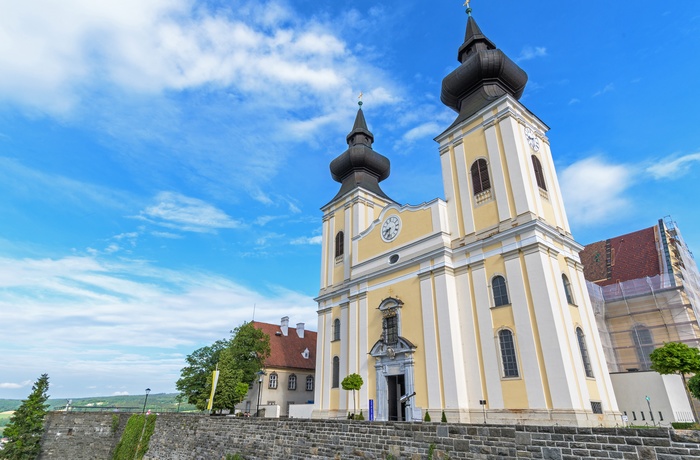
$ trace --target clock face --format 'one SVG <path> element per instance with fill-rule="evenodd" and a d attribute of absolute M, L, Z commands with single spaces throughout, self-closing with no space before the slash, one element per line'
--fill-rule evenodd
<path fill-rule="evenodd" d="M 525 126 L 524 131 L 525 135 L 527 139 L 527 141 L 530 146 L 534 151 L 538 151 L 540 147 L 540 143 L 535 133 L 531 128 Z"/>
<path fill-rule="evenodd" d="M 399 217 L 395 215 L 392 215 L 387 218 L 382 225 L 381 230 L 381 236 L 384 241 L 389 242 L 395 239 L 400 231 L 401 225 L 401 221 Z"/>

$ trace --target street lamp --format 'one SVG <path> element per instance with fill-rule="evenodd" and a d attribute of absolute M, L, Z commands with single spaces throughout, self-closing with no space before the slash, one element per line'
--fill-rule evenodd
<path fill-rule="evenodd" d="M 259 411 L 261 400 L 261 389 L 263 381 L 263 376 L 267 374 L 261 369 L 256 373 L 258 376 L 258 399 L 257 404 L 256 417 L 259 417 Z"/>
<path fill-rule="evenodd" d="M 649 396 L 645 396 L 646 401 L 648 406 L 653 426 L 657 426 L 656 425 L 654 418 L 654 415 L 652 409 L 651 410 L 650 398 Z"/>
<path fill-rule="evenodd" d="M 142 414 L 145 413 L 148 396 L 151 390 L 150 388 L 145 389 L 146 395 L 143 408 L 142 410 Z"/>

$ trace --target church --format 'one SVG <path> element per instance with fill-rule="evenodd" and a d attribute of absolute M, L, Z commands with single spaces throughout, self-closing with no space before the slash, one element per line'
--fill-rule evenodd
<path fill-rule="evenodd" d="M 621 421 L 578 254 L 582 249 L 571 234 L 546 131 L 548 127 L 519 101 L 527 81 L 527 74 L 482 33 L 469 9 L 464 43 L 458 49 L 459 66 L 442 80 L 441 101 L 458 114 L 452 124 L 436 137 L 446 199 L 437 198 L 419 205 L 398 204 L 379 187 L 390 174 L 390 160 L 373 150 L 374 134 L 369 131 L 361 105 L 347 139 L 348 149 L 330 163 L 331 177 L 341 184 L 338 192 L 323 208 L 323 230 L 320 291 L 318 298 L 318 332 L 314 418 L 341 418 L 353 411 L 353 392 L 341 389 L 342 378 L 357 372 L 365 382 L 358 393 L 358 405 L 367 420 L 421 420 L 427 411 L 435 421 L 444 413 L 449 422 L 593 426 L 613 426 Z"/>

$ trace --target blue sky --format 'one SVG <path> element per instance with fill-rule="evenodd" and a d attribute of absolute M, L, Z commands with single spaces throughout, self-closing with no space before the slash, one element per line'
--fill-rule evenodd
<path fill-rule="evenodd" d="M 173 391 L 186 354 L 221 337 L 255 313 L 257 320 L 275 322 L 285 315 L 316 330 L 315 296 L 319 285 L 321 214 L 319 210 L 340 188 L 329 176 L 328 162 L 344 151 L 357 106 L 357 94 L 362 90 L 366 119 L 375 136 L 375 149 L 392 160 L 392 173 L 381 186 L 394 200 L 415 205 L 443 195 L 435 138 L 456 116 L 439 102 L 440 80 L 457 66 L 456 52 L 464 37 L 466 17 L 460 1 L 248 1 L 126 0 L 119 2 L 0 0 L 0 394 L 0 398 L 25 398 L 38 375 L 48 373 L 54 398 Z M 698 184 L 700 180 L 700 144 L 697 109 L 700 104 L 700 2 L 589 2 L 477 0 L 472 3 L 475 18 L 486 35 L 530 75 L 522 102 L 552 128 L 549 135 L 575 239 L 584 244 L 654 225 L 658 219 L 671 214 L 692 250 L 700 251 Z"/>

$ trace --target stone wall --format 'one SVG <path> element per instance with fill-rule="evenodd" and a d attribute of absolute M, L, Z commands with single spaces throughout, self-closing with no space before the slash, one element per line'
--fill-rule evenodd
<path fill-rule="evenodd" d="M 278 459 L 304 460 L 315 459 L 427 459 L 431 444 L 434 448 L 433 459 L 468 459 L 491 460 L 513 458 L 526 458 L 550 460 L 574 460 L 603 458 L 656 460 L 700 460 L 700 433 L 670 430 L 665 428 L 644 429 L 470 425 L 431 423 L 367 422 L 339 420 L 249 419 L 178 414 L 159 415 L 146 458 L 152 460 L 223 460 L 227 454 L 240 454 L 247 460 Z M 111 434 L 111 414 L 50 414 L 41 457 L 70 460 L 107 459 L 119 439 L 128 415 L 123 413 L 118 433 Z M 68 435 L 67 430 L 72 428 L 72 435 Z"/>
<path fill-rule="evenodd" d="M 112 450 L 118 442 L 131 414 L 122 413 L 118 414 L 105 413 L 51 412 L 45 420 L 45 430 L 42 440 L 42 449 L 39 460 L 53 459 L 58 460 L 111 459 Z M 119 422 L 113 425 L 115 415 Z"/>

